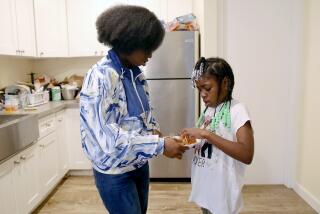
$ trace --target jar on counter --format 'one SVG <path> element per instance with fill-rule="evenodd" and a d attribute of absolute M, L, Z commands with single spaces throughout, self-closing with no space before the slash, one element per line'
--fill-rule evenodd
<path fill-rule="evenodd" d="M 14 112 L 18 110 L 19 106 L 19 97 L 16 95 L 5 95 L 5 101 L 4 108 L 6 112 Z"/>
<path fill-rule="evenodd" d="M 59 86 L 56 86 L 51 88 L 52 101 L 60 101 L 61 99 L 61 90 Z"/>

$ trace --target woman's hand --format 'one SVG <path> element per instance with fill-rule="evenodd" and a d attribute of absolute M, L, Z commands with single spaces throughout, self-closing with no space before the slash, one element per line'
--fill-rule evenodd
<path fill-rule="evenodd" d="M 173 138 L 168 138 L 170 137 L 166 138 L 165 139 L 164 148 L 164 152 L 163 154 L 167 157 L 172 158 L 176 158 L 181 159 L 184 152 L 189 149 L 188 147 L 184 146 L 177 142 L 179 141 Z"/>
<path fill-rule="evenodd" d="M 182 137 L 187 136 L 192 137 L 197 139 L 201 139 L 205 138 L 205 134 L 206 130 L 198 128 L 186 128 L 181 131 L 181 135 Z"/>

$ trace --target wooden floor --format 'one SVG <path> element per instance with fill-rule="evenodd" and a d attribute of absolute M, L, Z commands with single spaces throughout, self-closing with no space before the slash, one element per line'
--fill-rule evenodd
<path fill-rule="evenodd" d="M 69 177 L 65 179 L 61 183 L 42 205 L 38 207 L 34 213 L 45 214 L 92 214 L 107 213 L 104 207 L 96 189 L 93 177 Z M 266 214 L 270 213 L 279 214 L 316 214 L 316 212 L 309 206 L 292 190 L 280 185 L 260 186 L 245 186 L 243 190 L 244 202 L 245 202 L 242 214 Z M 187 183 L 151 183 L 150 189 L 148 214 L 200 214 L 201 212 L 198 206 L 187 201 L 191 186 Z"/>

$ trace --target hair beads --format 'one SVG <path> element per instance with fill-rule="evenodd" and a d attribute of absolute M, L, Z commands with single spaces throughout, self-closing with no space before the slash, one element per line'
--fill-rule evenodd
<path fill-rule="evenodd" d="M 222 122 L 224 126 L 225 127 L 230 130 L 231 128 L 231 117 L 230 110 L 231 102 L 228 101 L 228 102 L 223 103 L 222 106 L 217 114 L 215 114 L 211 120 L 210 126 L 210 130 L 213 132 L 215 132 L 220 124 Z M 203 122 L 204 118 L 204 113 L 205 113 L 207 109 L 205 109 L 205 110 L 201 115 L 196 123 L 196 127 L 199 128 Z"/>

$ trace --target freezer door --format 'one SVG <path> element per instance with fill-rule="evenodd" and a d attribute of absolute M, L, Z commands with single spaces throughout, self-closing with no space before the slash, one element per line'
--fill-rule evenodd
<path fill-rule="evenodd" d="M 195 106 L 198 104 L 196 103 L 194 90 L 191 86 L 191 80 L 148 80 L 150 91 L 151 103 L 154 109 L 153 114 L 157 121 L 159 122 L 161 130 L 164 136 L 170 136 L 177 135 L 181 129 L 188 127 L 194 127 L 195 119 Z M 169 159 L 162 156 L 150 160 L 150 178 L 190 178 L 190 171 L 192 155 L 191 150 L 184 154 L 183 160 Z"/>
<path fill-rule="evenodd" d="M 187 31 L 183 32 L 166 32 L 164 40 L 160 47 L 153 53 L 152 57 L 142 69 L 144 73 L 148 79 L 171 78 L 190 78 L 196 59 L 197 60 L 199 51 L 198 46 L 198 32 Z"/>
<path fill-rule="evenodd" d="M 187 79 L 179 79 L 175 80 L 148 80 L 148 83 L 150 92 L 151 104 L 154 110 L 153 114 L 156 119 L 160 124 L 161 130 L 164 136 L 170 136 L 177 135 L 181 129 L 188 127 L 194 127 L 195 121 L 195 105 L 196 101 L 195 98 L 194 89 L 191 85 L 191 80 Z"/>

